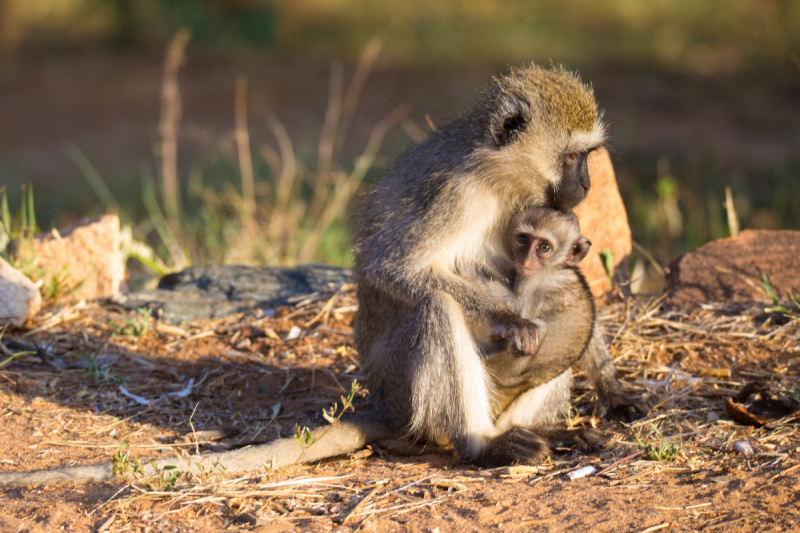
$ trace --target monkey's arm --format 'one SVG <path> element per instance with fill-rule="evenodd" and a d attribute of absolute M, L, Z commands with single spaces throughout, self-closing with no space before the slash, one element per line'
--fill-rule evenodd
<path fill-rule="evenodd" d="M 473 279 L 466 278 L 459 275 L 437 262 L 421 268 L 415 268 L 410 264 L 400 268 L 391 267 L 386 269 L 381 263 L 364 270 L 363 277 L 359 282 L 362 286 L 375 288 L 384 292 L 398 301 L 410 306 L 425 297 L 442 291 L 454 299 L 461 309 L 466 322 L 479 338 L 506 338 L 515 352 L 530 355 L 535 354 L 539 344 L 539 332 L 536 324 L 518 315 L 508 304 L 505 298 L 498 298 L 487 292 L 482 284 Z"/>
<path fill-rule="evenodd" d="M 368 415 L 360 415 L 341 420 L 335 425 L 318 428 L 312 432 L 312 437 L 319 439 L 305 449 L 293 438 L 284 438 L 265 444 L 218 453 L 191 456 L 187 458 L 170 457 L 154 460 L 155 466 L 159 471 L 166 467 L 175 467 L 172 471 L 200 473 L 205 472 L 221 472 L 240 473 L 261 471 L 265 468 L 274 470 L 295 464 L 303 464 L 356 451 L 377 440 L 395 438 L 395 433 L 382 423 Z M 0 473 L 0 487 L 10 487 L 53 484 L 86 484 L 115 480 L 112 463 L 67 467 L 45 470 Z M 152 463 L 141 461 L 146 476 L 158 475 Z"/>
<path fill-rule="evenodd" d="M 594 414 L 599 417 L 610 416 L 628 422 L 641 418 L 645 414 L 645 410 L 624 393 L 619 382 L 617 372 L 605 341 L 602 327 L 596 322 L 591 340 L 580 361 L 597 391 L 598 399 Z"/>

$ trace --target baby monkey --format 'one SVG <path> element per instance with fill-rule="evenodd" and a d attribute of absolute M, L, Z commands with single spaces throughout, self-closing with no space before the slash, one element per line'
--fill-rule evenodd
<path fill-rule="evenodd" d="M 487 356 L 485 363 L 495 383 L 494 411 L 499 423 L 506 417 L 514 417 L 513 413 L 506 413 L 509 404 L 523 392 L 547 383 L 565 373 L 583 354 L 592 337 L 595 321 L 594 301 L 586 281 L 577 265 L 587 254 L 591 245 L 588 239 L 580 235 L 578 219 L 571 211 L 561 211 L 550 208 L 537 207 L 524 210 L 513 217 L 509 224 L 506 245 L 511 262 L 506 269 L 509 278 L 507 282 L 487 281 L 487 289 L 494 295 L 505 298 L 513 309 L 521 316 L 536 323 L 539 327 L 540 347 L 534 355 L 525 355 L 510 349 L 504 339 L 494 339 L 480 344 Z M 550 411 L 550 419 L 562 413 Z M 555 411 L 563 411 L 568 404 Z"/>

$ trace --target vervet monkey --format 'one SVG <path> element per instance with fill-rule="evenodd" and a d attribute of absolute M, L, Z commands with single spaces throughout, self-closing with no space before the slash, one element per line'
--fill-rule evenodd
<path fill-rule="evenodd" d="M 551 381 L 570 368 L 583 354 L 591 338 L 595 322 L 594 300 L 587 283 L 577 266 L 588 253 L 591 243 L 580 234 L 578 219 L 571 211 L 564 212 L 548 208 L 537 207 L 524 210 L 512 218 L 507 234 L 506 247 L 512 262 L 507 267 L 508 281 L 484 281 L 497 298 L 505 298 L 519 315 L 536 323 L 540 331 L 540 346 L 535 355 L 522 354 L 508 348 L 504 339 L 479 343 L 480 348 L 488 355 L 485 363 L 495 386 L 492 398 L 494 415 L 509 418 L 510 414 L 501 415 L 512 401 L 525 391 Z M 548 412 L 547 417 L 553 417 L 559 413 Z"/>
<path fill-rule="evenodd" d="M 514 351 L 524 354 L 535 354 L 539 344 L 538 326 L 516 313 L 507 302 L 490 296 L 477 278 L 483 275 L 502 278 L 497 266 L 501 261 L 506 228 L 512 216 L 526 206 L 544 206 L 566 210 L 583 200 L 590 186 L 587 156 L 604 141 L 604 128 L 591 90 L 569 71 L 531 66 L 494 80 L 483 99 L 464 115 L 436 131 L 401 157 L 369 191 L 355 219 L 355 267 L 359 304 L 354 337 L 377 417 L 393 429 L 417 441 L 452 445 L 462 459 L 480 464 L 528 463 L 540 460 L 547 447 L 526 429 L 497 427 L 492 401 L 496 387 L 472 332 L 477 331 L 506 338 Z M 587 370 L 598 388 L 599 406 L 631 410 L 620 390 L 602 335 L 596 331 L 586 352 Z"/>
<path fill-rule="evenodd" d="M 506 228 L 513 215 L 528 206 L 570 209 L 584 198 L 590 186 L 587 162 L 588 153 L 602 144 L 605 131 L 590 88 L 571 73 L 559 68 L 547 69 L 531 65 L 494 80 L 483 97 L 470 111 L 439 129 L 403 155 L 371 189 L 354 219 L 355 275 L 360 306 L 354 336 L 374 411 L 313 432 L 314 436 L 326 435 L 306 450 L 291 438 L 221 453 L 156 460 L 155 467 L 173 466 L 182 471 L 219 466 L 232 473 L 260 470 L 265 464 L 278 468 L 298 462 L 310 462 L 356 450 L 375 440 L 403 436 L 419 442 L 452 446 L 462 460 L 488 465 L 537 462 L 547 455 L 550 443 L 563 437 L 565 431 L 527 428 L 554 416 L 569 397 L 569 376 L 565 372 L 543 384 L 524 391 L 499 415 L 491 399 L 497 386 L 472 332 L 484 330 L 489 337 L 504 337 L 515 352 L 532 355 L 539 349 L 539 330 L 535 323 L 522 317 L 505 300 L 494 297 L 475 279 L 484 274 L 500 279 Z M 611 411 L 633 417 L 637 413 L 622 393 L 600 329 L 595 327 L 582 359 L 598 392 L 598 415 Z M 0 486 L 109 481 L 114 477 L 111 464 L 0 474 Z M 517 422 L 503 413 L 525 414 L 528 405 L 536 406 L 534 419 Z M 570 439 L 591 446 L 591 434 L 572 433 Z M 149 463 L 144 471 L 154 473 Z"/>

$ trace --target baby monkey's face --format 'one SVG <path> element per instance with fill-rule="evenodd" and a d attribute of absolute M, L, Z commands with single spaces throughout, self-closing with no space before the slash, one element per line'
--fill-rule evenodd
<path fill-rule="evenodd" d="M 561 220 L 559 224 L 550 224 L 548 229 L 525 224 L 511 234 L 511 247 L 515 271 L 521 276 L 530 276 L 539 273 L 544 269 L 565 266 L 576 266 L 587 254 L 591 245 L 588 239 L 580 235 L 577 225 L 570 220 Z"/>

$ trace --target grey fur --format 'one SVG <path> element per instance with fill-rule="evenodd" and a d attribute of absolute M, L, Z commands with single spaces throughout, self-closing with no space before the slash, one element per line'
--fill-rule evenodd
<path fill-rule="evenodd" d="M 495 426 L 496 406 L 492 405 L 496 384 L 471 333 L 507 339 L 513 351 L 533 356 L 539 347 L 539 331 L 535 323 L 520 316 L 504 299 L 495 297 L 476 279 L 482 276 L 503 280 L 502 263 L 509 260 L 503 246 L 506 228 L 513 214 L 527 206 L 548 205 L 568 210 L 584 197 L 589 182 L 580 165 L 567 168 L 565 156 L 575 152 L 584 155 L 602 141 L 603 127 L 598 118 L 591 131 L 574 132 L 554 118 L 548 91 L 540 92 L 542 78 L 554 78 L 593 100 L 590 92 L 567 73 L 530 67 L 494 82 L 484 99 L 471 111 L 438 130 L 401 157 L 367 195 L 355 220 L 355 272 L 360 307 L 354 336 L 377 416 L 393 429 L 419 441 L 453 445 L 462 459 L 483 464 L 539 461 L 548 450 L 542 439 L 512 428 L 502 432 Z M 568 358 L 578 359 L 583 346 Z M 565 296 L 564 305 L 571 305 L 570 296 Z"/>
<path fill-rule="evenodd" d="M 540 347 L 534 356 L 526 356 L 504 348 L 503 343 L 492 342 L 480 343 L 487 355 L 485 363 L 495 384 L 494 404 L 496 416 L 525 391 L 545 384 L 565 373 L 584 353 L 592 336 L 595 323 L 595 305 L 588 284 L 576 265 L 587 254 L 590 243 L 581 236 L 577 217 L 571 212 L 563 212 L 546 208 L 530 208 L 514 216 L 510 222 L 506 245 L 508 254 L 512 257 L 512 290 L 508 291 L 499 281 L 489 281 L 495 294 L 504 292 L 518 315 L 540 324 Z M 551 252 L 546 258 L 538 258 L 534 248 L 537 242 L 544 242 L 551 246 Z M 532 257 L 540 269 L 533 275 L 523 274 L 523 263 Z M 532 241 L 523 246 L 514 243 L 521 236 Z M 572 254 L 576 246 L 580 248 L 579 257 Z M 548 410 L 562 412 L 566 409 L 562 407 Z"/>

